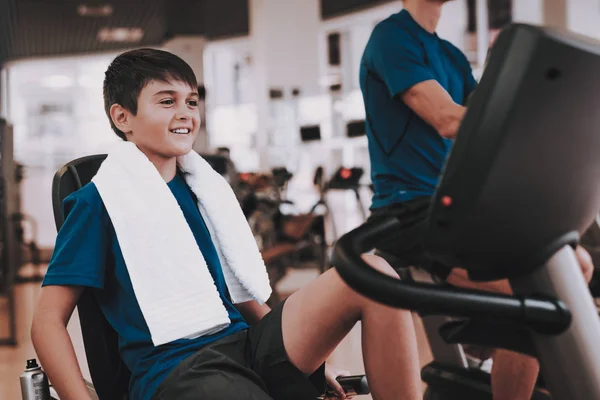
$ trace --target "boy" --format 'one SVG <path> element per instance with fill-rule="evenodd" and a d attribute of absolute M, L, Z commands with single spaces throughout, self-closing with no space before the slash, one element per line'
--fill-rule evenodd
<path fill-rule="evenodd" d="M 256 299 L 235 304 L 229 292 L 231 275 L 225 274 L 221 254 L 238 243 L 219 244 L 197 204 L 203 193 L 186 185 L 187 178 L 179 169 L 178 158 L 189 156 L 200 125 L 196 79 L 190 67 L 180 58 L 161 50 L 141 49 L 120 54 L 107 69 L 104 85 L 105 108 L 114 132 L 150 161 L 169 200 L 176 200 L 206 264 L 197 268 L 208 268 L 229 322 L 219 330 L 190 339 L 182 338 L 157 345 L 133 282 L 132 265 L 126 265 L 127 252 L 118 233 L 123 221 L 112 218 L 94 180 L 64 200 L 66 220 L 58 235 L 54 253 L 45 278 L 31 329 L 32 340 L 38 356 L 62 400 L 89 399 L 67 331 L 66 326 L 83 288 L 91 288 L 105 316 L 119 335 L 120 354 L 131 372 L 130 397 L 135 400 L 186 399 L 312 399 L 323 393 L 324 387 L 310 383 L 325 379 L 337 390 L 339 399 L 345 397 L 332 372 L 324 371 L 324 361 L 358 321 L 362 321 L 362 343 L 366 369 L 374 399 L 418 399 L 422 397 L 416 341 L 410 312 L 386 307 L 359 296 L 342 281 L 335 269 L 331 269 L 272 310 Z M 391 267 L 375 260 L 374 267 L 397 278 Z M 183 237 L 183 232 L 160 232 L 165 239 Z M 133 226 L 137 221 L 125 219 L 124 224 Z M 153 284 L 160 288 L 160 279 L 157 275 Z M 239 210 L 224 210 L 233 215 Z"/>

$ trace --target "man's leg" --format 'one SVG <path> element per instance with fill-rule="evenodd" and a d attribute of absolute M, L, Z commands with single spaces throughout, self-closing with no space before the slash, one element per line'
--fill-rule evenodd
<path fill-rule="evenodd" d="M 358 321 L 362 321 L 362 347 L 365 367 L 374 400 L 422 399 L 422 394 L 417 346 L 411 312 L 385 306 L 370 300 L 354 292 L 341 278 L 335 269 L 330 269 L 313 282 L 296 292 L 287 299 L 283 309 L 282 322 L 283 340 L 289 359 L 294 365 L 305 373 L 313 373 L 327 358 Z M 391 276 L 398 277 L 395 271 L 382 259 L 372 256 L 363 256 L 373 267 Z"/>
<path fill-rule="evenodd" d="M 502 349 L 496 349 L 492 357 L 493 362 L 491 378 L 493 396 L 494 400 L 529 400 L 532 396 L 539 371 L 539 365 L 536 359 L 522 354 Z M 511 294 L 512 291 L 507 280 L 488 282 L 474 282 L 469 279 L 465 270 L 454 268 L 446 281 L 454 286 L 506 294 Z"/>
<path fill-rule="evenodd" d="M 539 365 L 537 360 L 532 357 L 502 349 L 497 349 L 492 357 L 493 361 L 491 380 L 493 396 L 494 400 L 527 400 L 531 399 L 535 386 L 539 371 Z"/>

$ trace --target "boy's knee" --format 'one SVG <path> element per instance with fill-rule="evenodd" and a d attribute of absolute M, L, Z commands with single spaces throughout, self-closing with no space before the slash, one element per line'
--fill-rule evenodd
<path fill-rule="evenodd" d="M 331 287 L 336 287 L 340 291 L 334 291 L 336 297 L 343 300 L 345 305 L 351 309 L 356 311 L 356 314 L 352 313 L 354 315 L 359 318 L 364 309 L 365 306 L 375 304 L 366 297 L 356 291 L 343 280 L 337 271 L 334 273 L 331 270 L 326 273 L 329 277 L 328 279 L 332 278 L 342 283 L 341 285 L 331 285 Z M 396 279 L 400 279 L 396 271 L 391 267 L 389 263 L 379 256 L 373 255 L 363 254 L 362 257 L 365 262 L 371 267 L 384 274 L 392 277 Z M 331 276 L 327 273 L 332 272 Z"/>

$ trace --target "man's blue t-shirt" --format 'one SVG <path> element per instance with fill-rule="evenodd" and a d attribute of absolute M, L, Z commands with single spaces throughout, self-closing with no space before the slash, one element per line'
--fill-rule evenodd
<path fill-rule="evenodd" d="M 220 262 L 210 234 L 198 209 L 195 196 L 178 173 L 168 185 L 183 212 L 206 262 L 231 320 L 231 324 L 218 333 L 191 340 L 179 340 L 157 347 L 153 345 L 149 330 L 135 296 L 129 276 L 112 223 L 95 185 L 91 183 L 66 198 L 63 204 L 66 218 L 57 238 L 55 249 L 43 285 L 73 285 L 91 287 L 100 307 L 108 321 L 118 334 L 120 354 L 131 372 L 130 397 L 137 400 L 150 400 L 159 385 L 172 369 L 184 359 L 196 352 L 209 343 L 247 328 L 247 323 L 230 301 Z"/>
<path fill-rule="evenodd" d="M 378 24 L 373 31 L 363 54 L 360 71 L 360 82 L 367 118 L 367 133 L 374 191 L 372 209 L 378 208 L 413 199 L 417 197 L 433 195 L 453 140 L 442 137 L 436 130 L 417 115 L 401 100 L 400 95 L 416 84 L 428 80 L 436 80 L 450 95 L 457 104 L 464 105 L 467 98 L 476 86 L 468 60 L 456 47 L 421 27 L 405 9 Z"/>

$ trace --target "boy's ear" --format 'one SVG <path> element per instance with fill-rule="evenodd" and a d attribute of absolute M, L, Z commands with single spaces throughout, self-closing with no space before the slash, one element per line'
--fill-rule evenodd
<path fill-rule="evenodd" d="M 129 124 L 130 113 L 128 111 L 118 104 L 113 104 L 110 109 L 110 116 L 114 124 L 121 132 L 126 133 L 131 133 L 131 128 Z"/>

